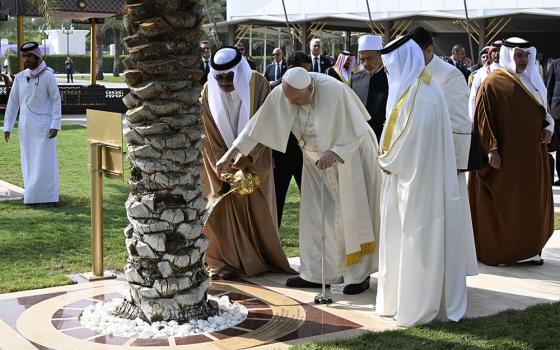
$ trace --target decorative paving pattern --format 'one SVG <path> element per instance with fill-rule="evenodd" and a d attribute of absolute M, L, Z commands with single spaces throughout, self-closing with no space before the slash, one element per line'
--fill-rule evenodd
<path fill-rule="evenodd" d="M 36 295 L 0 300 L 0 337 L 11 337 L 25 345 L 22 349 L 58 349 L 63 350 L 88 349 L 130 349 L 135 348 L 172 349 L 240 349 L 281 342 L 361 328 L 361 325 L 321 310 L 311 305 L 302 304 L 295 300 L 284 295 L 259 286 L 243 282 L 228 282 L 212 282 L 209 294 L 216 296 L 227 295 L 231 301 L 244 305 L 249 312 L 246 320 L 234 327 L 215 332 L 185 337 L 171 337 L 164 339 L 143 339 L 134 337 L 130 338 L 99 334 L 82 326 L 78 318 L 86 307 L 95 303 L 121 297 L 126 290 L 126 284 L 122 282 L 109 284 L 103 283 L 90 283 L 91 287 L 73 291 L 49 292 L 49 289 L 35 291 Z"/>

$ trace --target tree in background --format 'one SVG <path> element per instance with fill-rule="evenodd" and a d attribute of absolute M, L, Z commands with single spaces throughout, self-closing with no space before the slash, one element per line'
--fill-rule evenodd
<path fill-rule="evenodd" d="M 119 20 L 113 17 L 106 20 L 100 27 L 100 36 L 106 38 L 106 33 L 110 32 L 112 37 L 115 48 L 115 52 L 113 66 L 113 76 L 117 77 L 120 76 L 121 70 L 120 54 L 121 48 L 121 34 L 124 30 L 124 26 L 122 20 Z"/>

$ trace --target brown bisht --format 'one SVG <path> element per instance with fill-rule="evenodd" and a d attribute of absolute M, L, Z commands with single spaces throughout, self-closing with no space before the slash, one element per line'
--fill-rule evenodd
<path fill-rule="evenodd" d="M 267 272 L 281 272 L 294 273 L 289 264 L 281 246 L 278 235 L 273 172 L 272 154 L 269 148 L 259 145 L 251 154 L 253 161 L 248 170 L 257 174 L 261 180 L 260 188 L 248 196 L 239 196 L 233 193 L 224 197 L 212 212 L 202 232 L 210 239 L 207 260 L 208 270 L 211 275 L 230 273 L 252 276 Z M 207 84 L 202 92 L 201 101 L 203 108 L 202 116 L 204 128 L 203 138 L 205 142 L 203 179 L 204 183 L 203 192 L 211 205 L 214 197 L 222 191 L 224 183 L 217 174 L 216 163 L 226 152 L 228 148 L 211 114 L 208 102 Z M 251 103 L 250 108 L 250 117 L 261 106 L 270 91 L 269 85 L 265 78 L 253 71 L 250 84 Z"/>
<path fill-rule="evenodd" d="M 502 160 L 501 169 L 495 169 L 488 166 L 469 175 L 469 196 L 473 222 L 474 235 L 478 260 L 488 265 L 509 264 L 532 257 L 540 253 L 553 232 L 553 207 L 547 148 L 546 144 L 541 143 L 541 133 L 545 125 L 546 110 L 515 76 L 503 69 L 497 69 L 485 81 L 478 93 L 473 127 L 481 134 L 481 146 L 484 153 L 497 148 Z"/>

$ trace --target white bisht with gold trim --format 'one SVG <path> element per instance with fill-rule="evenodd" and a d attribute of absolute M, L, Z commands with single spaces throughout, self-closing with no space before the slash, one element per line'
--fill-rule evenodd
<path fill-rule="evenodd" d="M 377 314 L 396 317 L 397 326 L 410 326 L 431 321 L 439 314 L 445 318 L 456 321 L 462 318 L 466 310 L 466 286 L 461 205 L 457 176 L 453 140 L 448 111 L 440 87 L 432 79 L 428 70 L 424 69 L 418 78 L 414 79 L 390 111 L 381 140 L 382 146 L 379 162 L 384 172 L 382 184 L 381 209 L 380 259 L 376 308 Z"/>
<path fill-rule="evenodd" d="M 325 275 L 326 283 L 359 283 L 376 270 L 378 265 L 379 202 L 381 173 L 377 161 L 377 140 L 367 121 L 370 117 L 360 100 L 349 87 L 323 74 L 309 73 L 315 86 L 312 104 L 298 107 L 290 103 L 281 89 L 274 89 L 232 145 L 246 155 L 259 143 L 284 153 L 291 131 L 300 142 L 304 156 L 299 221 L 299 241 L 301 261 L 300 277 L 308 281 L 320 283 L 321 279 L 321 221 L 322 217 L 320 199 L 322 182 L 320 171 L 314 164 L 324 152 L 331 150 L 344 160 L 344 164 L 338 163 L 325 172 L 325 216 L 326 246 Z"/>

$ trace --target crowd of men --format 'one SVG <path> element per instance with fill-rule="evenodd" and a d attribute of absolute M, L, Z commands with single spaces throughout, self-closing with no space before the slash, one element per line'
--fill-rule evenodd
<path fill-rule="evenodd" d="M 235 47 L 222 47 L 211 56 L 208 80 L 202 94 L 205 146 L 206 185 L 209 198 L 220 189 L 225 175 L 240 170 L 256 174 L 264 180 L 255 193 L 218 204 L 204 230 L 211 240 L 207 263 L 213 278 L 235 275 L 249 276 L 266 271 L 294 273 L 282 252 L 278 234 L 287 188 L 293 176 L 300 190 L 299 241 L 301 265 L 298 276 L 287 279 L 286 286 L 296 288 L 320 288 L 321 279 L 322 232 L 326 241 L 324 275 L 326 284 L 343 284 L 343 294 L 359 294 L 370 288 L 370 275 L 378 271 L 376 313 L 395 318 L 399 327 L 428 322 L 438 316 L 457 322 L 467 312 L 466 277 L 478 274 L 477 260 L 487 265 L 542 264 L 541 251 L 553 232 L 552 176 L 548 153 L 555 126 L 553 115 L 559 119 L 560 61 L 553 63 L 547 89 L 536 65 L 536 49 L 524 39 L 511 38 L 493 43 L 481 53 L 481 62 L 469 69 L 464 64 L 464 46 L 455 45 L 447 61 L 435 55 L 432 34 L 418 26 L 404 36 L 383 46 L 381 36 L 365 35 L 358 39 L 358 57 L 343 50 L 335 60 L 321 53 L 320 39 L 309 42 L 311 55 L 295 51 L 284 62 L 282 49 L 276 48 L 263 76 L 252 70 L 242 52 Z"/>
<path fill-rule="evenodd" d="M 230 195 L 220 198 L 203 230 L 210 239 L 206 265 L 212 278 L 228 279 L 236 275 L 253 276 L 268 272 L 296 273 L 285 284 L 294 288 L 319 288 L 323 279 L 328 284 L 343 284 L 343 294 L 359 294 L 370 288 L 370 276 L 377 271 L 376 313 L 395 318 L 398 326 L 409 326 L 441 317 L 455 321 L 462 319 L 467 309 L 466 276 L 477 275 L 477 260 L 487 265 L 544 264 L 540 253 L 553 232 L 552 180 L 554 167 L 549 152 L 560 151 L 560 96 L 560 59 L 552 63 L 546 85 L 536 63 L 537 50 L 527 41 L 516 37 L 494 42 L 483 53 L 479 68 L 467 74 L 460 60 L 465 48 L 456 45 L 448 62 L 435 55 L 432 34 L 420 26 L 383 47 L 381 36 L 365 35 L 358 39 L 358 58 L 343 50 L 335 62 L 321 52 L 320 39 L 310 41 L 311 55 L 293 51 L 285 62 L 281 48 L 275 48 L 264 76 L 255 71 L 241 44 L 223 47 L 212 53 L 208 42 L 201 43 L 200 77 L 204 150 L 204 192 L 211 207 L 227 186 L 230 175 L 240 170 L 258 177 L 261 185 L 249 195 Z M 56 157 L 56 138 L 60 125 L 60 97 L 54 76 L 43 60 L 37 43 L 25 43 L 21 48 L 27 69 L 17 75 L 10 94 L 4 124 L 4 138 L 8 142 L 19 111 L 19 135 L 26 204 L 58 202 L 58 173 Z M 299 242 L 301 267 L 298 273 L 291 268 L 281 246 L 278 233 L 286 195 L 292 176 L 300 189 Z M 326 244 L 323 269 L 321 265 L 323 234 Z"/>

